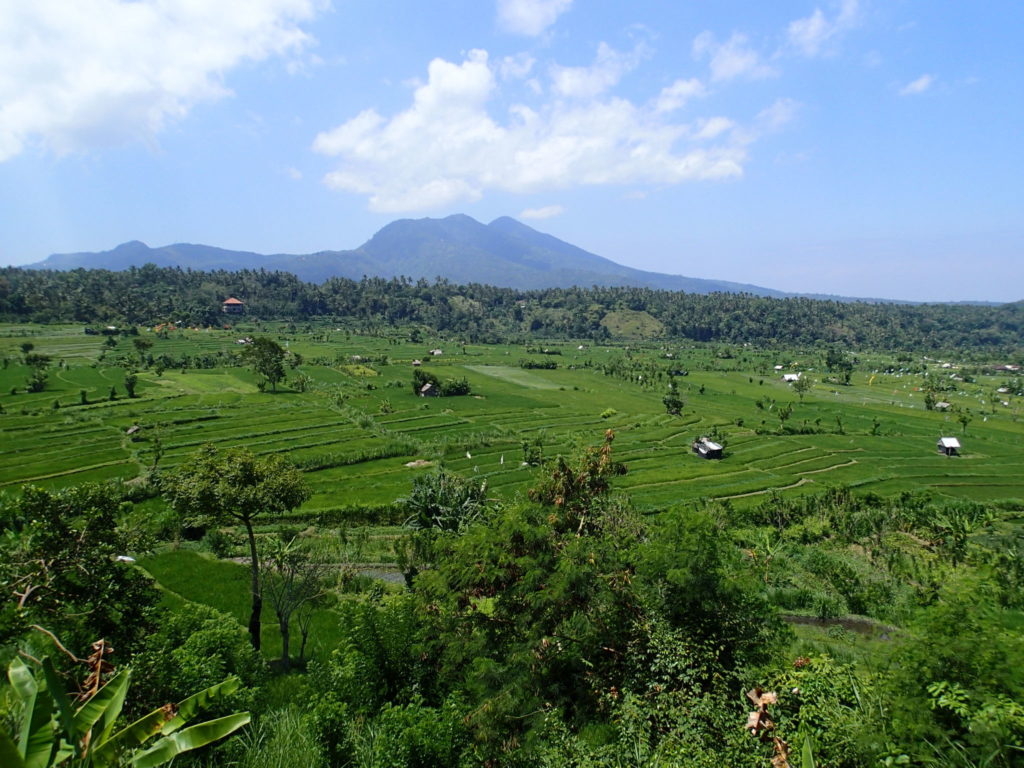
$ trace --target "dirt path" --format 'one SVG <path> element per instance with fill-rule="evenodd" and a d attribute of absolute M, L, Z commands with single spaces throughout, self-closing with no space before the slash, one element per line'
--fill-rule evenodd
<path fill-rule="evenodd" d="M 787 490 L 801 486 L 805 484 L 815 482 L 807 477 L 803 477 L 796 482 L 786 486 L 768 488 L 757 491 L 733 495 L 713 497 L 713 498 L 723 500 L 749 497 L 766 494 L 775 491 Z"/>

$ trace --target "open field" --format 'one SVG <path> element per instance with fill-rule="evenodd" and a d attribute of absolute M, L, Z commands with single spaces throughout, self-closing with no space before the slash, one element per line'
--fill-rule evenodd
<path fill-rule="evenodd" d="M 390 504 L 408 492 L 413 475 L 426 470 L 405 465 L 419 459 L 485 480 L 495 496 L 509 497 L 530 487 L 536 469 L 522 464 L 522 440 L 540 440 L 547 457 L 597 443 L 606 429 L 616 430 L 615 452 L 631 471 L 616 484 L 642 506 L 654 509 L 707 496 L 744 504 L 771 492 L 801 494 L 839 483 L 885 495 L 905 490 L 925 491 L 940 499 L 1024 500 L 1024 428 L 1015 392 L 995 394 L 1002 385 L 1018 390 L 1021 378 L 978 369 L 943 396 L 970 417 L 965 426 L 955 413 L 924 410 L 921 375 L 881 370 L 894 364 L 884 356 L 860 361 L 849 386 L 825 384 L 819 353 L 795 351 L 770 353 L 741 349 L 663 346 L 638 347 L 550 345 L 557 355 L 539 356 L 515 346 L 466 346 L 434 339 L 415 345 L 401 340 L 324 331 L 264 330 L 305 359 L 295 372 L 309 377 L 305 393 L 283 384 L 277 393 L 258 392 L 256 375 L 236 363 L 240 330 L 176 330 L 161 338 L 143 329 L 141 337 L 153 342 L 150 354 L 190 366 L 141 367 L 128 336 L 112 347 L 78 327 L 7 326 L 0 330 L 0 403 L 3 407 L 0 489 L 11 491 L 28 482 L 52 488 L 80 482 L 138 477 L 153 467 L 172 469 L 200 445 L 244 446 L 258 453 L 283 453 L 306 469 L 315 493 L 299 514 L 315 516 Z M 411 393 L 411 361 L 417 357 L 440 378 L 467 378 L 474 393 L 468 397 L 420 398 Z M 45 391 L 27 394 L 19 344 L 27 340 L 52 359 Z M 688 448 L 693 438 L 712 432 L 727 444 L 725 460 L 700 460 Z M 690 372 L 676 378 L 684 405 L 681 416 L 668 416 L 662 404 L 670 368 Z M 802 401 L 773 368 L 802 371 L 817 381 Z M 937 437 L 958 436 L 964 444 L 963 456 L 950 459 L 935 452 Z M 135 399 L 126 397 L 123 362 L 139 366 Z M 557 370 L 526 370 L 520 359 L 556 360 Z M 929 368 L 950 377 L 959 370 L 932 360 Z M 793 412 L 783 425 L 777 414 L 789 405 Z M 445 353 L 431 358 L 426 351 L 439 345 Z"/>

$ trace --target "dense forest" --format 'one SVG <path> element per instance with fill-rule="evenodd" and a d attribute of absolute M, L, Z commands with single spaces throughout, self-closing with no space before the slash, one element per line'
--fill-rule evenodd
<path fill-rule="evenodd" d="M 639 288 L 581 288 L 522 291 L 475 284 L 459 286 L 446 281 L 368 278 L 358 281 L 334 278 L 322 284 L 305 283 L 289 273 L 260 271 L 204 272 L 149 266 L 118 272 L 101 270 L 43 271 L 9 268 L 0 269 L 0 320 L 11 322 L 54 322 L 219 325 L 225 322 L 220 303 L 231 295 L 245 301 L 248 319 L 306 321 L 319 317 L 369 330 L 386 325 L 420 325 L 443 334 L 458 335 L 470 343 L 521 340 L 531 337 L 594 339 L 642 337 L 766 345 L 810 345 L 828 343 L 862 347 L 929 350 L 979 348 L 1006 354 L 1019 354 L 1024 323 L 1024 303 L 997 306 L 844 302 L 798 298 L 778 299 L 739 294 L 688 294 Z"/>

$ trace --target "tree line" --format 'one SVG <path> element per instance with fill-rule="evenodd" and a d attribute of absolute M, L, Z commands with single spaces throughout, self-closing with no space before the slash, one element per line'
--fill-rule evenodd
<path fill-rule="evenodd" d="M 151 325 L 163 322 L 216 326 L 239 319 L 222 313 L 220 304 L 231 295 L 245 301 L 247 319 L 305 321 L 327 319 L 370 330 L 398 325 L 419 326 L 474 342 L 522 341 L 534 337 L 608 339 L 614 334 L 606 320 L 609 313 L 621 311 L 646 312 L 662 324 L 664 338 L 765 346 L 835 344 L 860 347 L 899 349 L 950 349 L 979 348 L 1019 357 L 1024 326 L 1024 303 L 996 305 L 871 303 L 795 298 L 776 299 L 745 294 L 690 294 L 633 287 L 556 288 L 526 291 L 476 284 L 458 285 L 442 279 L 434 281 L 369 277 L 357 281 L 335 277 L 321 284 L 305 283 L 290 273 L 255 270 L 204 272 L 148 265 L 119 272 L 80 269 L 63 272 L 11 267 L 0 269 L 0 320 L 11 322 L 70 322 Z"/>

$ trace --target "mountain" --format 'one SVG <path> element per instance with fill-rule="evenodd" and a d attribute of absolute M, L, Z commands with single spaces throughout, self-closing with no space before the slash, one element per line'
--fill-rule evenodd
<path fill-rule="evenodd" d="M 306 282 L 321 282 L 332 277 L 359 279 L 365 276 L 424 278 L 430 280 L 440 277 L 456 283 L 477 283 L 521 289 L 580 286 L 638 286 L 699 293 L 742 292 L 766 296 L 785 296 L 783 292 L 752 285 L 647 272 L 623 266 L 504 216 L 485 225 L 466 215 L 458 214 L 441 219 L 396 220 L 382 228 L 368 241 L 352 251 L 325 251 L 301 255 L 265 255 L 192 244 L 178 244 L 153 248 L 135 240 L 108 251 L 96 253 L 55 254 L 27 268 L 64 270 L 83 268 L 121 270 L 150 263 L 160 266 L 207 270 L 269 269 L 292 272 Z"/>

